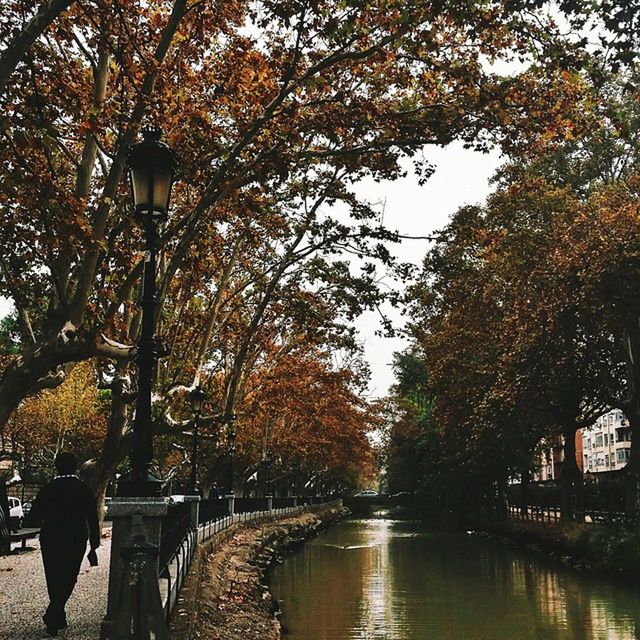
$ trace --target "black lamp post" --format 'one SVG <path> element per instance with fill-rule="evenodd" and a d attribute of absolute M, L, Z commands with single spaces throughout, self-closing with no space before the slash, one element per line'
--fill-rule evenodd
<path fill-rule="evenodd" d="M 199 420 L 204 403 L 205 393 L 199 384 L 191 390 L 189 395 L 194 418 L 193 445 L 191 459 L 191 475 L 189 485 L 190 494 L 197 495 L 197 462 L 199 438 Z"/>
<path fill-rule="evenodd" d="M 270 449 L 266 452 L 265 461 L 266 472 L 265 477 L 265 485 L 266 497 L 273 496 L 273 485 L 272 477 L 273 457 L 273 453 Z"/>
<path fill-rule="evenodd" d="M 160 496 L 162 482 L 149 471 L 153 457 L 151 395 L 153 384 L 153 375 L 158 356 L 157 342 L 155 336 L 156 272 L 156 260 L 158 249 L 158 224 L 167 219 L 176 162 L 175 155 L 168 145 L 160 141 L 162 131 L 158 128 L 143 129 L 143 141 L 131 147 L 128 158 L 129 175 L 136 219 L 144 230 L 146 251 L 144 264 L 141 331 L 137 354 L 138 373 L 138 388 L 130 458 L 132 470 L 120 478 L 117 493 L 121 496 Z"/>
<path fill-rule="evenodd" d="M 235 439 L 236 441 L 236 433 L 231 422 L 228 434 L 229 457 L 228 474 L 228 479 L 227 483 L 228 487 L 227 495 L 231 496 L 233 493 L 234 467 L 236 448 Z"/>

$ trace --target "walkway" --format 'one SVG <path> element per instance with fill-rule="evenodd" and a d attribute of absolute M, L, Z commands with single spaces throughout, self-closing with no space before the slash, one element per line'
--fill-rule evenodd
<path fill-rule="evenodd" d="M 27 543 L 31 549 L 20 553 L 0 558 L 0 640 L 39 640 L 47 638 L 42 621 L 42 617 L 48 601 L 44 574 L 38 540 L 31 540 Z M 99 566 L 93 569 L 85 559 L 82 566 L 76 587 L 67 606 L 67 615 L 70 626 L 64 630 L 59 632 L 58 637 L 64 640 L 96 640 L 99 636 L 100 623 L 106 607 L 108 576 L 108 567 L 111 543 L 111 537 L 102 538 L 102 543 L 98 551 Z M 14 548 L 20 544 L 13 544 Z"/>

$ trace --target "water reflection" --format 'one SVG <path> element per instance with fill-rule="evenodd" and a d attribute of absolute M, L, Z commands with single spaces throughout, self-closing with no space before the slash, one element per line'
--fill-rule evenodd
<path fill-rule="evenodd" d="M 423 533 L 415 525 L 382 519 L 345 521 L 307 545 L 274 570 L 272 588 L 284 611 L 283 622 L 289 631 L 289 640 L 502 640 L 634 640 L 640 637 L 640 623 L 635 612 L 640 611 L 640 597 L 638 591 L 547 564 L 521 550 L 504 546 L 479 536 L 460 534 Z"/>

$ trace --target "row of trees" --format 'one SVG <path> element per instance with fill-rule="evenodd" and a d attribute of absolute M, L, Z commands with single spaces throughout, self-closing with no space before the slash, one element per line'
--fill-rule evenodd
<path fill-rule="evenodd" d="M 478 503 L 479 499 L 499 495 L 510 478 L 520 478 L 525 486 L 535 466 L 541 441 L 564 443 L 564 460 L 561 473 L 563 518 L 573 520 L 583 509 L 582 474 L 576 463 L 575 434 L 612 408 L 620 408 L 627 417 L 633 434 L 640 433 L 640 178 L 638 172 L 640 111 L 635 70 L 604 78 L 593 86 L 593 122 L 586 134 L 551 147 L 545 154 L 534 157 L 511 157 L 494 178 L 496 189 L 484 205 L 463 207 L 441 233 L 425 260 L 421 277 L 411 291 L 411 330 L 416 348 L 404 358 L 417 358 L 426 373 L 412 388 L 433 401 L 424 405 L 417 421 L 408 408 L 392 434 L 394 456 L 403 457 L 401 444 L 415 437 L 422 445 L 423 487 L 441 492 L 445 485 L 451 508 Z M 627 511 L 632 517 L 640 513 L 640 455 L 636 436 L 624 474 L 628 481 Z M 405 367 L 399 380 L 408 379 Z"/>
<path fill-rule="evenodd" d="M 67 380 L 79 363 L 91 362 L 107 409 L 101 449 L 93 457 L 95 491 L 101 495 L 127 450 L 136 375 L 132 363 L 141 319 L 136 302 L 143 262 L 140 233 L 131 216 L 123 178 L 127 151 L 145 122 L 163 126 L 168 142 L 181 153 L 182 176 L 174 191 L 172 217 L 162 233 L 157 315 L 166 353 L 157 369 L 154 428 L 166 441 L 163 465 L 173 468 L 182 455 L 180 439 L 190 432 L 187 392 L 200 382 L 210 399 L 202 427 L 210 430 L 207 481 L 212 483 L 232 451 L 232 416 L 247 471 L 278 445 L 282 474 L 299 468 L 303 485 L 320 476 L 352 477 L 371 468 L 365 432 L 372 424 L 371 411 L 357 397 L 363 378 L 351 322 L 363 309 L 376 307 L 387 297 L 378 280 L 393 263 L 384 242 L 398 240 L 397 234 L 382 227 L 375 206 L 356 196 L 352 185 L 366 175 L 381 180 L 401 176 L 400 159 L 458 138 L 481 148 L 496 142 L 511 150 L 575 134 L 586 127 L 584 101 L 590 98 L 583 78 L 567 69 L 582 62 L 582 44 L 557 25 L 542 2 L 441 2 L 301 0 L 217 2 L 213 0 L 77 0 L 73 2 L 6 0 L 0 26 L 0 159 L 0 294 L 14 301 L 16 338 L 3 359 L 0 380 L 0 434 L 5 437 L 21 423 L 19 413 Z M 610 43 L 617 61 L 634 55 L 626 28 L 634 16 L 616 11 Z M 579 28 L 593 12 L 590 2 L 561 2 L 566 19 Z M 500 76 L 492 64 L 516 57 L 538 63 L 517 75 Z M 415 162 L 421 179 L 431 172 L 428 162 Z"/>

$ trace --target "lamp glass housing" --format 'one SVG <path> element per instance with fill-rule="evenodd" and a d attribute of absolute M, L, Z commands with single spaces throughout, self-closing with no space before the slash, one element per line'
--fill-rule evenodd
<path fill-rule="evenodd" d="M 162 219 L 167 216 L 173 181 L 176 161 L 173 153 L 169 146 L 160 141 L 161 129 L 146 129 L 143 133 L 144 137 L 143 141 L 133 146 L 129 152 L 128 165 L 133 200 L 136 213 L 149 215 L 154 219 Z"/>

